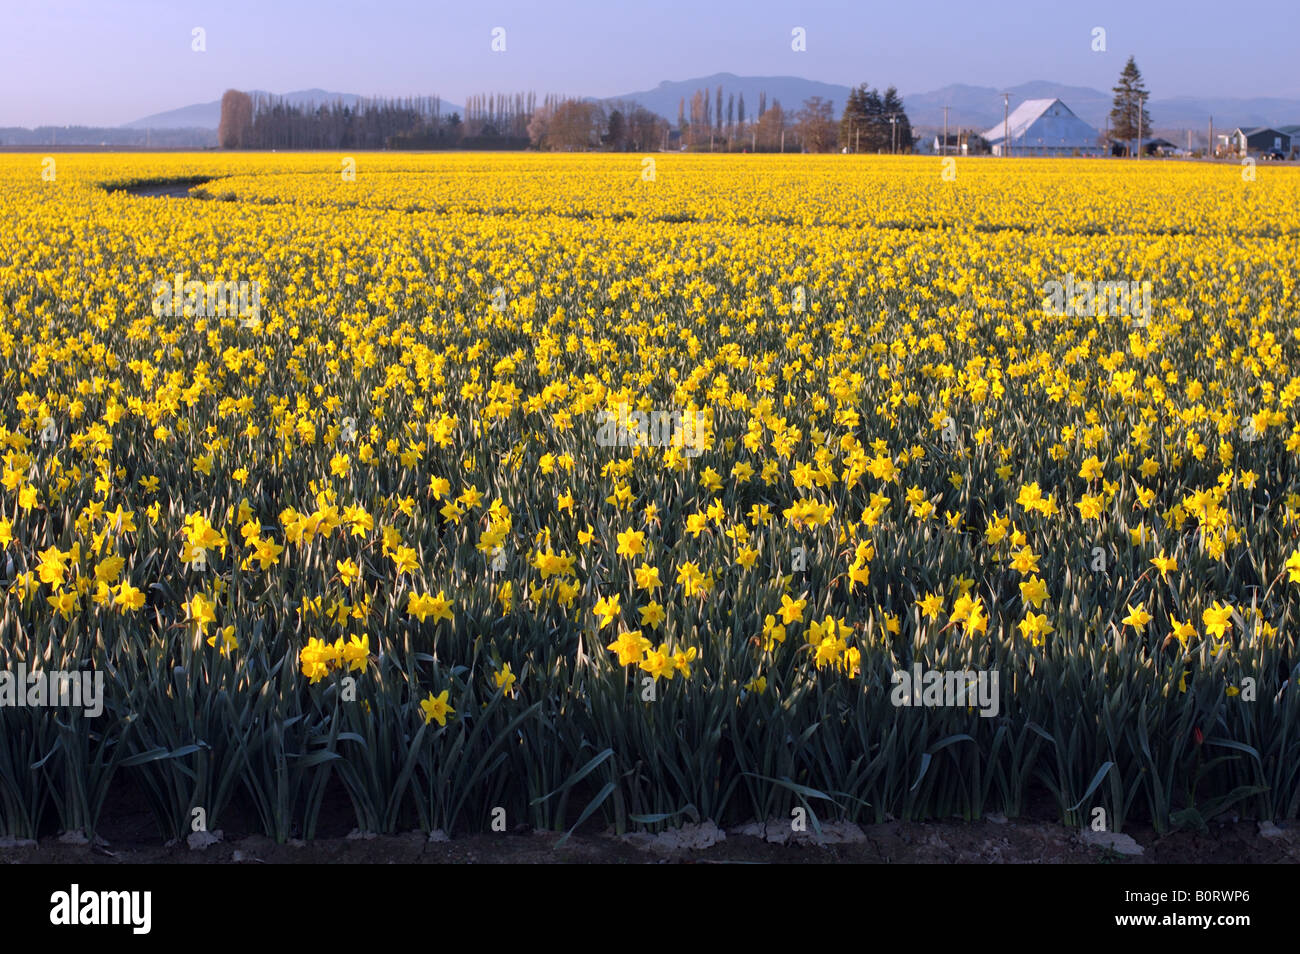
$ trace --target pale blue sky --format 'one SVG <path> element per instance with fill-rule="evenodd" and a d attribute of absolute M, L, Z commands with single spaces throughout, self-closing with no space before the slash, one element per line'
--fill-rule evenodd
<path fill-rule="evenodd" d="M 778 0 L 551 0 L 547 2 L 408 0 L 9 0 L 0 16 L 0 126 L 52 124 L 116 125 L 159 111 L 216 99 L 228 87 L 284 92 L 313 87 L 364 94 L 438 94 L 459 103 L 471 92 L 528 90 L 608 96 L 722 71 L 746 75 L 791 75 L 844 84 L 896 85 L 905 95 L 956 83 L 1002 87 L 1037 79 L 1109 89 L 1129 53 L 1135 54 L 1153 96 L 1300 96 L 1300 0 L 1181 0 L 1065 0 L 949 0 L 785 2 Z M 1094 26 L 1107 29 L 1107 53 L 1089 49 Z M 790 50 L 793 26 L 806 29 L 807 52 Z M 491 52 L 491 29 L 506 28 L 506 52 Z M 206 53 L 190 50 L 193 27 L 206 29 Z"/>

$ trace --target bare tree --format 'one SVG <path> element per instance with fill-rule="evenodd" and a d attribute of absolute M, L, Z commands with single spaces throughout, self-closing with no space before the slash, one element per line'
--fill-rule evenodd
<path fill-rule="evenodd" d="M 548 140 L 554 108 L 548 95 L 542 106 L 535 108 L 532 113 L 526 128 L 532 144 L 538 148 L 548 148 Z"/>
<path fill-rule="evenodd" d="M 627 118 L 628 134 L 633 148 L 639 150 L 659 149 L 666 140 L 669 124 L 654 113 L 634 102 L 626 114 Z"/>
<path fill-rule="evenodd" d="M 598 104 L 574 99 L 553 101 L 549 101 L 534 112 L 528 127 L 529 136 L 538 148 L 570 151 L 594 148 L 600 146 L 600 131 L 606 124 L 605 112 Z"/>
<path fill-rule="evenodd" d="M 773 105 L 761 114 L 758 120 L 756 135 L 757 145 L 761 148 L 771 150 L 779 149 L 783 142 L 783 134 L 786 124 L 786 117 L 778 101 L 774 101 Z"/>
<path fill-rule="evenodd" d="M 221 147 L 226 149 L 241 148 L 249 144 L 253 120 L 253 109 L 251 97 L 246 92 L 230 89 L 223 93 L 218 133 L 218 141 Z"/>
<path fill-rule="evenodd" d="M 693 93 L 690 103 L 690 122 L 689 141 L 692 146 L 699 146 L 707 134 L 708 121 L 706 116 L 709 100 L 707 90 L 697 90 Z"/>
<path fill-rule="evenodd" d="M 832 149 L 835 145 L 838 130 L 833 115 L 833 103 L 818 96 L 814 96 L 804 102 L 802 111 L 798 114 L 797 126 L 799 137 L 805 149 L 810 152 L 823 152 Z"/>

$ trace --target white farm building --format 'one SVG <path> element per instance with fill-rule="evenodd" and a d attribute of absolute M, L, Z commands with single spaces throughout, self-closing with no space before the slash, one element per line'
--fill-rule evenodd
<path fill-rule="evenodd" d="M 1008 134 L 1010 142 L 1009 154 L 1013 156 L 1103 156 L 1106 150 L 1099 142 L 1100 136 L 1096 129 L 1080 119 L 1059 99 L 1034 99 L 1024 101 L 1009 116 L 1005 124 L 999 123 L 982 134 L 995 155 L 1006 155 Z"/>

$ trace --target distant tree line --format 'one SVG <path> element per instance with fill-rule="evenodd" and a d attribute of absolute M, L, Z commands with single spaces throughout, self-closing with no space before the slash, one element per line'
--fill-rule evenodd
<path fill-rule="evenodd" d="M 280 149 L 397 148 L 426 149 L 451 148 L 574 150 L 656 150 L 669 143 L 668 122 L 636 103 L 612 103 L 548 95 L 539 103 L 535 92 L 478 94 L 468 97 L 463 117 L 457 112 L 444 115 L 440 97 L 362 100 L 351 106 L 343 103 L 294 104 L 279 97 L 228 90 L 222 98 L 218 143 L 224 148 Z"/>
<path fill-rule="evenodd" d="M 484 136 L 489 137 L 503 136 L 513 138 L 526 138 L 528 123 L 536 108 L 536 93 L 507 94 L 499 93 L 470 95 L 465 104 L 463 134 L 468 137 Z"/>
<path fill-rule="evenodd" d="M 355 103 L 294 104 L 275 96 L 259 94 L 256 99 L 233 89 L 223 95 L 219 141 L 223 148 L 285 149 L 394 148 L 430 149 L 449 148 L 652 151 L 676 145 L 690 150 L 824 152 L 835 150 L 908 153 L 913 146 L 911 125 L 895 87 L 882 93 L 863 84 L 852 91 L 837 124 L 832 101 L 813 96 L 796 112 L 789 112 L 775 99 L 769 107 L 766 92 L 760 91 L 756 111 L 748 113 L 743 93 L 724 96 L 723 86 L 699 90 L 679 103 L 676 135 L 665 120 L 636 103 L 612 103 L 548 94 L 539 101 L 534 92 L 476 94 L 467 99 L 463 118 L 457 111 L 445 116 L 440 97 L 368 99 Z"/>
<path fill-rule="evenodd" d="M 720 85 L 713 90 L 701 89 L 679 101 L 677 121 L 679 140 L 686 149 L 702 151 L 750 151 L 825 152 L 837 149 L 867 152 L 910 152 L 913 145 L 911 126 L 896 88 L 890 87 L 883 95 L 863 84 L 851 92 L 838 124 L 834 117 L 834 103 L 817 95 L 806 100 L 798 111 L 788 111 L 775 99 L 769 107 L 766 91 L 760 91 L 756 110 L 747 111 L 744 94 L 726 93 Z"/>
<path fill-rule="evenodd" d="M 695 91 L 688 101 L 684 96 L 678 104 L 677 129 L 679 142 L 686 149 L 696 151 L 800 151 L 807 127 L 803 123 L 807 117 L 803 114 L 792 115 L 775 99 L 769 108 L 766 91 L 760 91 L 756 110 L 747 111 L 744 94 L 726 93 L 724 106 L 724 88 L 720 85 L 711 91 L 706 88 Z M 815 111 L 820 107 L 810 99 L 804 106 Z"/>
<path fill-rule="evenodd" d="M 242 92 L 230 90 L 223 96 L 218 138 L 222 148 L 285 149 L 381 149 L 386 147 L 390 137 L 406 133 L 424 133 L 444 128 L 440 100 L 436 97 L 392 99 L 364 99 L 351 106 L 341 102 L 313 104 L 296 104 L 279 97 L 259 93 L 255 99 Z M 459 118 L 453 115 L 446 124 L 459 123 Z"/>
<path fill-rule="evenodd" d="M 531 115 L 527 128 L 532 147 L 544 150 L 573 151 L 603 149 L 617 151 L 651 151 L 661 149 L 667 144 L 669 129 L 666 121 L 638 104 L 620 103 L 607 104 L 596 101 L 551 95 Z"/>
<path fill-rule="evenodd" d="M 183 128 L 139 128 L 68 126 L 42 126 L 32 129 L 21 127 L 0 127 L 0 146 L 52 146 L 91 145 L 98 146 L 166 149 L 171 148 L 210 148 L 218 145 L 218 134 L 210 128 L 193 127 Z"/>

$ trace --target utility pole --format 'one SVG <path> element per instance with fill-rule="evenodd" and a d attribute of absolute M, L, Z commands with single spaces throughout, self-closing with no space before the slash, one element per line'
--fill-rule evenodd
<path fill-rule="evenodd" d="M 1213 158 L 1215 154 L 1213 124 L 1212 114 L 1209 119 L 1209 124 L 1207 150 L 1207 157 Z"/>
<path fill-rule="evenodd" d="M 1003 157 L 1010 156 L 1009 123 L 1009 93 L 1003 93 L 1004 99 L 1004 126 Z"/>
<path fill-rule="evenodd" d="M 941 148 L 941 153 L 946 155 L 948 150 L 948 121 L 949 105 L 943 106 L 944 117 L 943 136 Z"/>
<path fill-rule="evenodd" d="M 1137 153 L 1137 158 L 1141 160 L 1143 151 L 1142 144 L 1142 139 L 1143 97 L 1139 94 L 1137 98 L 1138 104 L 1138 122 Z"/>

